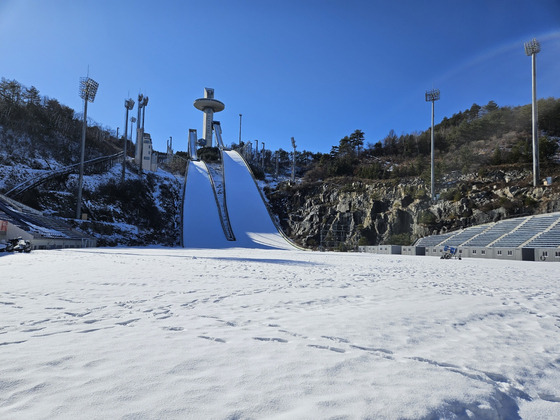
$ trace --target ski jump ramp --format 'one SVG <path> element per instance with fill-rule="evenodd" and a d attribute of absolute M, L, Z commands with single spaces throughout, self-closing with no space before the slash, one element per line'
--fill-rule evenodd
<path fill-rule="evenodd" d="M 222 155 L 223 165 L 223 180 L 226 214 L 221 214 L 215 188 L 207 167 L 203 162 L 193 161 L 189 162 L 186 177 L 183 208 L 183 246 L 191 248 L 252 248 L 293 250 L 297 249 L 278 229 L 273 222 L 253 176 L 243 157 L 235 151 L 223 151 Z M 235 240 L 227 240 L 225 232 L 228 220 Z"/>
<path fill-rule="evenodd" d="M 204 162 L 196 161 L 189 161 L 187 167 L 183 206 L 183 246 L 191 248 L 221 248 L 226 247 L 228 242 L 225 236 L 222 226 L 214 187 L 207 167 Z"/>

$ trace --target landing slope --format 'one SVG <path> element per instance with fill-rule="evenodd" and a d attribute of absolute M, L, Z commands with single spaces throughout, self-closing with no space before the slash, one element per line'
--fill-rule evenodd
<path fill-rule="evenodd" d="M 280 233 L 272 221 L 269 213 L 251 174 L 243 158 L 235 151 L 223 151 L 225 179 L 226 198 L 230 222 L 237 240 L 236 246 L 253 248 L 296 249 Z"/>
<path fill-rule="evenodd" d="M 187 178 L 184 197 L 183 218 L 183 243 L 184 247 L 193 248 L 220 248 L 232 246 L 228 242 L 226 238 L 220 221 L 217 204 L 207 167 L 203 162 L 190 161 L 188 167 Z"/>

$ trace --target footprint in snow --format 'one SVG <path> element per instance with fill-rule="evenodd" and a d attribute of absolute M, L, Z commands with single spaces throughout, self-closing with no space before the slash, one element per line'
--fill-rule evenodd
<path fill-rule="evenodd" d="M 321 349 L 326 350 L 328 350 L 339 353 L 345 353 L 345 351 L 344 349 L 328 346 L 319 345 L 311 344 L 306 345 L 309 347 Z"/>
<path fill-rule="evenodd" d="M 253 337 L 254 340 L 261 341 L 278 342 L 282 343 L 286 343 L 289 341 L 281 338 L 272 337 L 274 338 L 264 337 Z"/>
<path fill-rule="evenodd" d="M 211 337 L 207 336 L 197 336 L 200 338 L 204 339 L 221 343 L 226 343 L 226 341 L 220 338 Z"/>
<path fill-rule="evenodd" d="M 323 338 L 333 341 L 341 343 L 348 343 L 350 342 L 346 339 L 338 337 L 330 336 L 320 336 Z"/>
<path fill-rule="evenodd" d="M 134 318 L 136 319 L 132 319 L 125 321 L 115 323 L 118 325 L 126 326 L 134 322 L 139 320 L 141 318 Z"/>
<path fill-rule="evenodd" d="M 2 342 L 1 341 L 0 346 L 10 345 L 13 344 L 17 344 L 24 343 L 28 340 L 23 340 L 19 341 L 6 342 Z"/>
<path fill-rule="evenodd" d="M 165 330 L 174 331 L 182 331 L 185 329 L 182 327 L 164 327 Z"/>
<path fill-rule="evenodd" d="M 393 354 L 393 352 L 392 351 L 381 348 L 368 347 L 355 345 L 351 345 L 349 346 L 355 349 L 371 352 L 379 352 L 387 354 Z"/>

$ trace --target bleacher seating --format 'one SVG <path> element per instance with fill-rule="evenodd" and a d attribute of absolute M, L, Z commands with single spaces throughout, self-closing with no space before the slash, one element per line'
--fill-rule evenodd
<path fill-rule="evenodd" d="M 476 237 L 469 241 L 463 244 L 466 246 L 483 247 L 487 246 L 496 240 L 504 235 L 509 233 L 516 228 L 527 219 L 525 218 L 517 218 L 497 222 L 492 225 L 485 231 Z"/>
<path fill-rule="evenodd" d="M 419 239 L 414 246 L 431 247 L 447 245 L 454 246 L 505 248 L 560 248 L 560 212 L 548 214 L 522 217 L 504 220 L 498 222 L 471 227 L 463 230 L 428 236 Z"/>
<path fill-rule="evenodd" d="M 560 224 L 556 224 L 554 227 L 549 230 L 544 232 L 526 244 L 526 247 L 531 248 L 556 248 L 560 246 Z"/>
<path fill-rule="evenodd" d="M 486 224 L 482 225 L 470 227 L 457 233 L 457 234 L 452 236 L 439 245 L 447 245 L 455 247 L 459 246 L 466 242 L 470 240 L 477 235 L 490 227 L 491 225 Z"/>
<path fill-rule="evenodd" d="M 432 246 L 436 246 L 438 245 L 452 236 L 456 234 L 456 232 L 451 232 L 447 233 L 438 235 L 433 235 L 421 238 L 415 243 L 415 246 L 428 247 Z"/>
<path fill-rule="evenodd" d="M 549 228 L 558 220 L 559 216 L 557 213 L 553 215 L 535 216 L 529 217 L 526 222 L 519 226 L 519 228 L 504 236 L 490 246 L 495 247 L 514 248 L 520 246 L 534 237 L 540 234 Z"/>
<path fill-rule="evenodd" d="M 530 248 L 541 248 L 552 247 L 556 248 L 560 242 L 560 229 L 554 229 L 543 233 L 534 239 L 529 242 L 526 246 Z"/>

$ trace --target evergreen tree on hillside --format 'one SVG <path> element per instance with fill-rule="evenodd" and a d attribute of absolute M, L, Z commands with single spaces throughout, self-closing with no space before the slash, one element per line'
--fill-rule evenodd
<path fill-rule="evenodd" d="M 560 137 L 560 101 L 552 98 L 549 98 L 545 100 L 541 100 L 538 102 L 539 110 L 539 114 L 538 118 L 539 128 L 545 132 L 549 135 L 555 137 Z"/>

